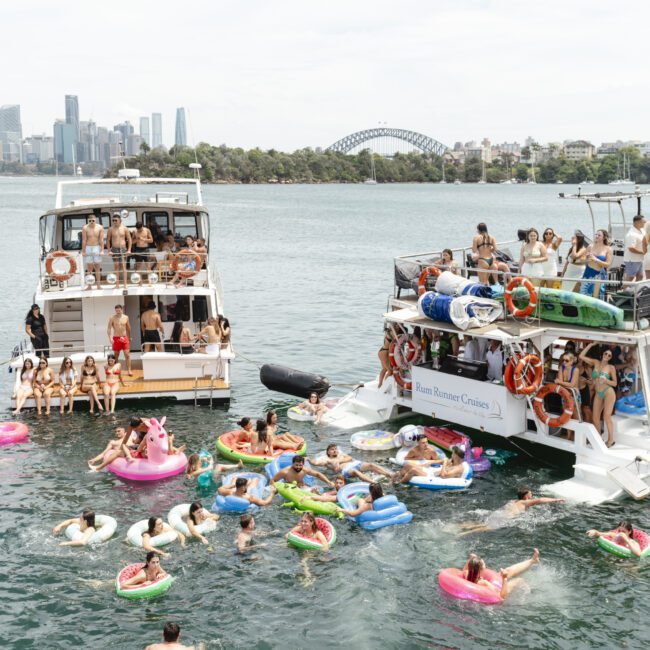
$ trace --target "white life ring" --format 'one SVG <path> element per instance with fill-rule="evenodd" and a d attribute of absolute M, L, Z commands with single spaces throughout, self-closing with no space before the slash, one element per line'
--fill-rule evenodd
<path fill-rule="evenodd" d="M 113 536 L 117 528 L 117 522 L 112 516 L 95 514 L 95 531 L 88 540 L 87 544 L 96 544 L 104 542 Z M 72 541 L 76 541 L 82 538 L 83 534 L 80 530 L 79 523 L 74 523 L 65 528 L 65 536 Z"/>
<path fill-rule="evenodd" d="M 135 546 L 143 547 L 143 541 L 142 537 L 148 528 L 148 519 L 143 519 L 132 525 L 127 532 L 127 540 Z M 165 531 L 159 535 L 152 537 L 150 541 L 151 546 L 157 548 L 169 544 L 175 540 L 178 536 L 176 530 L 172 529 Z"/>
<path fill-rule="evenodd" d="M 174 507 L 169 511 L 168 518 L 169 524 L 176 530 L 189 537 L 191 534 L 187 524 L 184 520 L 189 516 L 190 503 L 184 503 Z M 208 519 L 195 527 L 199 533 L 203 534 L 215 530 L 217 522 L 212 519 Z"/>

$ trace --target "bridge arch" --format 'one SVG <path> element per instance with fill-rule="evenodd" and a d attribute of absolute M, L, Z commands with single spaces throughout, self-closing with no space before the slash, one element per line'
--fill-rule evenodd
<path fill-rule="evenodd" d="M 327 150 L 343 153 L 347 153 L 351 150 L 367 141 L 384 137 L 390 137 L 399 139 L 413 145 L 425 153 L 430 153 L 442 156 L 448 148 L 443 144 L 432 138 L 423 134 L 407 130 L 394 128 L 382 127 L 375 128 L 356 132 L 346 136 L 328 147 Z"/>

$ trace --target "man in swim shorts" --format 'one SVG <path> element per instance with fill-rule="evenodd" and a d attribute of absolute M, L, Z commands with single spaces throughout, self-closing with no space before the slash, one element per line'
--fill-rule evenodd
<path fill-rule="evenodd" d="M 408 482 L 413 475 L 426 475 L 426 470 L 434 465 L 442 465 L 443 461 L 439 456 L 436 448 L 430 445 L 425 434 L 420 433 L 414 437 L 417 443 L 406 455 L 404 464 L 400 470 L 392 474 L 392 481 Z M 417 465 L 406 462 L 411 460 L 424 461 L 428 461 Z M 422 471 L 413 470 L 414 467 L 422 468 Z M 404 478 L 409 475 L 408 479 Z"/>
<path fill-rule="evenodd" d="M 374 480 L 362 472 L 373 472 L 388 477 L 393 477 L 391 472 L 374 463 L 363 462 L 354 459 L 350 456 L 338 450 L 337 445 L 333 443 L 327 446 L 325 458 L 319 459 L 310 459 L 311 464 L 315 466 L 324 466 L 335 472 L 340 473 L 345 478 L 355 477 L 362 481 L 370 483 Z"/>
<path fill-rule="evenodd" d="M 316 470 L 304 467 L 306 461 L 302 456 L 296 455 L 292 459 L 292 464 L 276 473 L 271 482 L 272 486 L 276 481 L 284 481 L 287 483 L 296 483 L 298 487 L 306 489 L 305 480 L 306 476 L 312 476 L 320 480 L 332 488 L 334 484 L 323 474 Z"/>
<path fill-rule="evenodd" d="M 517 499 L 510 501 L 500 508 L 489 515 L 485 522 L 481 524 L 471 523 L 465 524 L 461 526 L 465 531 L 459 536 L 463 536 L 480 532 L 484 532 L 506 527 L 510 521 L 524 514 L 527 509 L 534 506 L 553 503 L 564 503 L 564 499 L 544 497 L 535 498 L 532 492 L 528 486 L 520 486 L 517 490 Z"/>
<path fill-rule="evenodd" d="M 275 485 L 271 485 L 270 494 L 266 499 L 260 499 L 247 492 L 258 484 L 258 479 L 254 478 L 250 480 L 244 477 L 238 477 L 235 481 L 235 485 L 221 486 L 217 491 L 223 496 L 235 496 L 246 500 L 255 505 L 262 506 L 269 505 L 276 493 Z"/>
<path fill-rule="evenodd" d="M 204 650 L 205 646 L 202 642 L 194 646 L 187 646 L 180 643 L 178 641 L 180 637 L 180 627 L 175 622 L 168 622 L 164 624 L 163 633 L 163 643 L 156 643 L 148 645 L 144 650 Z"/>
<path fill-rule="evenodd" d="M 119 361 L 119 353 L 123 350 L 128 375 L 132 376 L 130 349 L 130 344 L 131 330 L 129 317 L 123 311 L 123 305 L 115 305 L 115 314 L 109 319 L 107 331 L 109 342 L 111 342 L 113 351 L 117 362 Z"/>
<path fill-rule="evenodd" d="M 127 290 L 127 275 L 126 262 L 128 254 L 131 252 L 132 241 L 130 232 L 122 223 L 121 215 L 115 212 L 112 217 L 112 225 L 108 232 L 106 245 L 110 256 L 113 258 L 114 270 L 117 276 L 117 285 L 119 285 L 121 274 L 123 282 L 123 288 Z"/>
<path fill-rule="evenodd" d="M 299 500 L 299 503 L 302 503 L 306 500 L 311 500 L 321 502 L 337 503 L 337 495 L 339 490 L 346 485 L 346 481 L 342 474 L 334 477 L 334 489 L 331 491 L 325 492 L 321 494 L 314 494 L 304 497 Z"/>
<path fill-rule="evenodd" d="M 151 246 L 154 240 L 151 232 L 149 228 L 145 227 L 141 221 L 135 223 L 135 229 L 132 234 L 133 248 L 133 258 L 135 262 L 135 270 L 147 270 L 151 268 L 151 262 L 153 259 L 149 252 Z"/>
<path fill-rule="evenodd" d="M 101 290 L 101 264 L 103 252 L 104 236 L 104 228 L 97 223 L 97 213 L 93 212 L 88 218 L 88 222 L 82 227 L 82 255 L 83 255 L 87 272 L 94 275 L 96 288 Z M 90 285 L 84 288 L 91 289 Z"/>
<path fill-rule="evenodd" d="M 144 344 L 144 352 L 150 352 L 154 347 L 157 352 L 163 352 L 162 342 L 164 338 L 164 330 L 160 315 L 156 309 L 155 301 L 150 301 L 147 305 L 147 309 L 141 314 L 141 326 L 142 340 Z"/>

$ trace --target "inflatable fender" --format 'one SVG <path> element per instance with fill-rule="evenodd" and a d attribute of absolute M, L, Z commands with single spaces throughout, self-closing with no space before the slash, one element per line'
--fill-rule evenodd
<path fill-rule="evenodd" d="M 260 381 L 267 388 L 279 392 L 296 396 L 305 399 L 313 392 L 317 393 L 321 398 L 326 394 L 330 387 L 329 381 L 324 377 L 318 374 L 308 373 L 278 365 L 270 364 L 264 364 L 260 370 Z"/>

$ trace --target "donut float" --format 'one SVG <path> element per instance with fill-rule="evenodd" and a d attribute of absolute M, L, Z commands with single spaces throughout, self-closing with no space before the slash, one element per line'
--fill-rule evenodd
<path fill-rule="evenodd" d="M 149 598 L 157 596 L 167 591 L 172 585 L 174 578 L 169 574 L 165 573 L 155 581 L 136 586 L 132 588 L 122 588 L 123 583 L 137 574 L 140 570 L 144 568 L 144 563 L 135 563 L 125 567 L 117 574 L 115 583 L 117 595 L 127 599 L 134 599 Z"/>
<path fill-rule="evenodd" d="M 306 537 L 299 533 L 295 532 L 290 532 L 287 536 L 287 542 L 292 546 L 299 549 L 322 550 L 323 548 L 322 544 L 315 539 Z M 330 522 L 317 516 L 315 520 L 317 528 L 322 532 L 330 548 L 336 541 L 337 537 L 335 528 Z"/>
<path fill-rule="evenodd" d="M 187 525 L 184 519 L 188 517 L 191 503 L 183 503 L 172 508 L 169 512 L 168 517 L 168 521 L 172 528 L 186 536 L 191 538 L 191 534 Z M 207 520 L 195 526 L 198 532 L 203 535 L 208 532 L 213 532 L 216 528 L 217 522 L 212 519 L 207 519 Z"/>
<path fill-rule="evenodd" d="M 0 425 L 0 445 L 11 444 L 23 441 L 27 439 L 29 430 L 27 426 L 20 422 L 2 422 Z"/>
<path fill-rule="evenodd" d="M 400 447 L 402 443 L 400 434 L 396 434 L 390 431 L 376 430 L 367 430 L 353 433 L 350 439 L 350 444 L 357 449 L 368 451 L 382 451 Z"/>
<path fill-rule="evenodd" d="M 257 453 L 252 453 L 250 449 L 250 444 L 247 443 L 241 447 L 235 445 L 236 437 L 239 431 L 230 431 L 219 436 L 216 443 L 216 447 L 221 455 L 230 460 L 239 461 L 253 464 L 270 463 L 273 459 L 278 457 L 287 451 L 286 449 L 276 449 L 272 455 Z M 306 444 L 303 439 L 302 445 L 297 450 L 290 452 L 293 454 L 304 455 L 306 452 Z"/>
<path fill-rule="evenodd" d="M 454 568 L 446 568 L 441 571 L 438 576 L 438 583 L 443 590 L 456 598 L 464 600 L 470 600 L 486 604 L 498 604 L 504 601 L 499 594 L 502 586 L 502 579 L 500 574 L 493 570 L 485 568 L 482 572 L 481 577 L 496 587 L 498 592 L 489 587 L 471 582 L 465 578 L 462 570 Z"/>
<path fill-rule="evenodd" d="M 111 538 L 114 534 L 117 528 L 117 522 L 114 518 L 107 515 L 95 514 L 95 531 L 89 539 L 87 543 L 92 545 L 104 542 Z M 79 523 L 74 523 L 65 528 L 65 536 L 72 541 L 80 540 L 84 534 L 80 531 Z"/>

